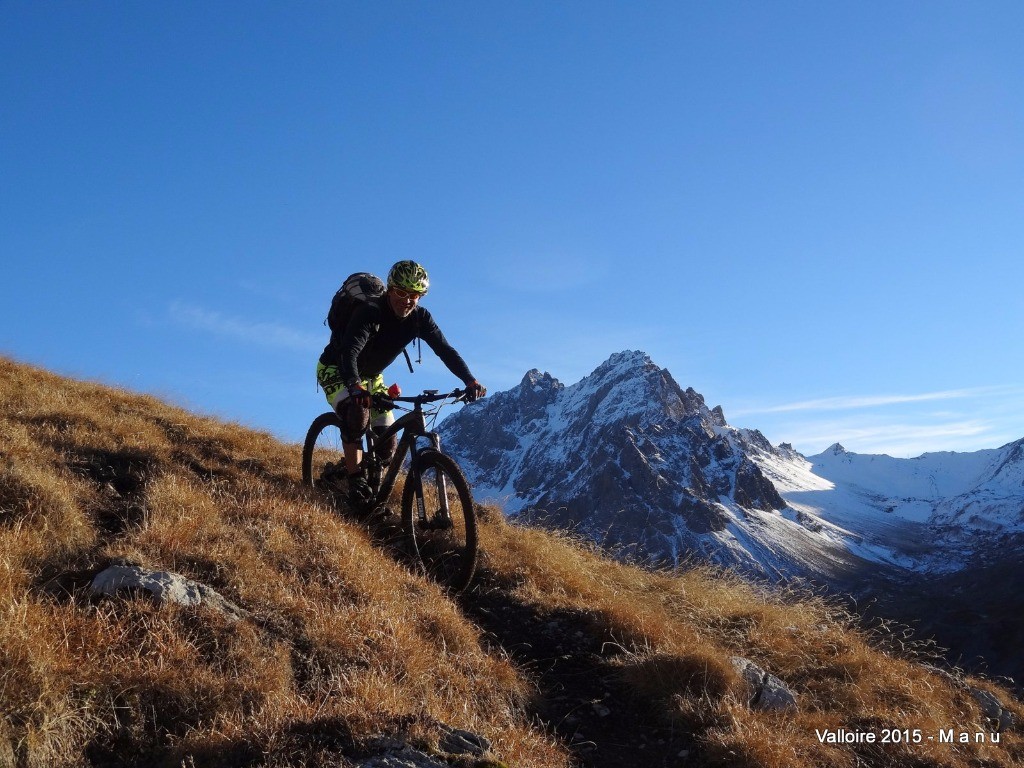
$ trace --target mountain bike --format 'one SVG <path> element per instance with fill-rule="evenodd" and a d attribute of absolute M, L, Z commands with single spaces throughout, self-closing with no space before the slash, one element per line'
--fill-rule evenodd
<path fill-rule="evenodd" d="M 408 410 L 389 427 L 367 430 L 363 465 L 373 497 L 364 511 L 375 515 L 385 508 L 407 456 L 409 461 L 401 502 L 401 522 L 407 550 L 429 576 L 454 591 L 463 590 L 473 578 L 477 557 L 477 526 L 470 487 L 461 470 L 452 458 L 441 452 L 439 435 L 426 427 L 429 418 L 432 427 L 444 405 L 467 401 L 464 389 L 442 394 L 428 389 L 423 394 L 411 397 L 372 396 L 375 410 Z M 302 457 L 302 482 L 338 499 L 346 482 L 340 417 L 333 411 L 319 415 L 309 428 L 304 443 Z M 393 457 L 382 455 L 392 436 L 401 434 Z M 412 408 L 403 408 L 400 403 L 411 404 Z"/>

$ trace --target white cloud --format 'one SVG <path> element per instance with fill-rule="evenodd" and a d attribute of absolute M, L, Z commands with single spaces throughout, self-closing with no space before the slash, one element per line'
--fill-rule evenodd
<path fill-rule="evenodd" d="M 973 450 L 998 447 L 993 440 L 993 425 L 985 420 L 970 419 L 931 423 L 908 423 L 904 421 L 886 421 L 874 419 L 870 421 L 816 422 L 796 425 L 789 433 L 795 446 L 816 446 L 815 453 L 838 441 L 850 451 L 875 454 L 884 453 L 895 456 L 916 456 L 922 453 L 949 450 Z"/>
<path fill-rule="evenodd" d="M 1024 436 L 1024 421 L 1020 407 L 1022 388 L 1015 386 L 990 386 L 902 395 L 856 396 L 828 398 L 727 412 L 733 424 L 737 415 L 747 424 L 758 428 L 775 442 L 789 442 L 806 455 L 816 454 L 837 441 L 853 452 L 906 457 L 941 451 L 972 451 L 999 447 Z"/>
<path fill-rule="evenodd" d="M 305 333 L 277 323 L 262 322 L 232 317 L 216 311 L 174 301 L 169 308 L 171 319 L 181 325 L 220 336 L 232 338 L 256 345 L 286 348 L 307 353 L 313 352 L 322 347 L 325 342 L 322 334 Z"/>
<path fill-rule="evenodd" d="M 891 405 L 968 398 L 1007 392 L 1009 388 L 1003 387 L 982 387 L 980 388 L 949 390 L 926 393 L 902 395 L 843 396 L 803 401 L 773 406 L 747 408 L 736 411 L 735 415 L 778 413 L 805 411 L 834 411 L 881 407 Z"/>

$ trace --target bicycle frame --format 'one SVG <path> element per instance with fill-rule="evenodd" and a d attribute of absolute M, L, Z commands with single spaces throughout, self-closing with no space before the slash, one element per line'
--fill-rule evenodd
<path fill-rule="evenodd" d="M 426 521 L 426 514 L 422 484 L 422 480 L 417 469 L 417 458 L 421 450 L 417 444 L 418 438 L 426 438 L 430 441 L 432 449 L 440 451 L 440 439 L 436 432 L 427 431 L 424 415 L 421 404 L 417 403 L 413 410 L 399 418 L 378 435 L 374 434 L 372 429 L 367 431 L 367 456 L 373 463 L 371 471 L 376 473 L 381 471 L 380 460 L 376 453 L 376 446 L 401 433 L 401 437 L 377 496 L 377 504 L 384 504 L 390 496 L 407 453 L 411 455 L 410 471 L 406 482 L 413 482 L 417 506 L 418 517 L 421 523 Z M 451 520 L 448 505 L 446 482 L 443 474 L 439 474 L 437 480 L 440 505 L 439 518 L 442 524 L 451 525 Z"/>

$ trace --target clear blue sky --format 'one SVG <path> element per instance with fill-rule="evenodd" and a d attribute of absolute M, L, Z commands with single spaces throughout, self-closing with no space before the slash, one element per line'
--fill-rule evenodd
<path fill-rule="evenodd" d="M 312 378 L 330 296 L 347 273 L 365 269 L 384 273 L 396 259 L 415 258 L 430 270 L 434 287 L 425 303 L 480 378 L 492 391 L 512 387 L 534 366 L 572 384 L 618 349 L 642 349 L 740 426 L 754 427 L 809 454 L 839 440 L 851 450 L 899 455 L 993 447 L 1024 436 L 1024 299 L 1024 3 L 617 2 L 149 3 L 6 2 L 0 11 L 0 353 L 70 375 L 117 384 L 297 440 L 324 404 Z M 456 384 L 427 351 L 414 377 L 397 364 L 391 371 L 408 389 Z"/>

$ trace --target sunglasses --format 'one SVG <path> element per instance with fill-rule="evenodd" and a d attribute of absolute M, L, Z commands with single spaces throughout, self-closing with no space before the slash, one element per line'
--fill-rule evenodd
<path fill-rule="evenodd" d="M 420 298 L 425 294 L 414 291 L 409 291 L 393 286 L 390 288 L 396 297 L 403 300 L 408 300 L 410 299 L 415 300 Z"/>

